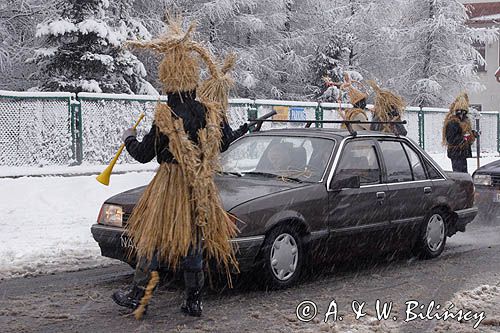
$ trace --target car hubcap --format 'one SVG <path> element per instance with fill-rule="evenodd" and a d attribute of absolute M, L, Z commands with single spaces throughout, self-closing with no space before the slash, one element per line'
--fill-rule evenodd
<path fill-rule="evenodd" d="M 278 236 L 275 240 L 272 247 L 270 255 L 271 264 L 271 268 L 274 275 L 278 280 L 284 281 L 290 278 L 294 273 L 297 267 L 298 257 L 298 248 L 297 244 L 295 240 L 290 234 L 285 233 Z"/>
<path fill-rule="evenodd" d="M 438 214 L 434 214 L 429 220 L 427 225 L 426 238 L 429 249 L 434 252 L 438 251 L 444 240 L 445 235 L 444 231 L 445 227 L 443 218 Z"/>

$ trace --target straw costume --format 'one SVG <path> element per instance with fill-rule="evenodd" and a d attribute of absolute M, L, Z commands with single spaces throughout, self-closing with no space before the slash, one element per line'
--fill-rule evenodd
<path fill-rule="evenodd" d="M 447 156 L 451 159 L 453 171 L 460 172 L 467 172 L 467 163 L 466 159 L 472 157 L 472 151 L 471 146 L 475 140 L 476 136 L 476 132 L 472 128 L 471 120 L 467 117 L 469 106 L 469 100 L 468 95 L 463 91 L 450 106 L 450 109 L 445 118 L 443 126 L 442 137 L 442 144 L 447 147 Z"/>
<path fill-rule="evenodd" d="M 352 81 L 348 73 L 344 73 L 344 83 L 340 87 L 341 90 L 346 90 L 349 97 L 350 102 L 353 106 L 353 108 L 347 109 L 344 114 L 344 120 L 353 121 L 368 121 L 368 118 L 366 114 L 366 102 L 368 95 L 355 88 L 352 83 L 360 83 L 357 81 Z M 369 130 L 368 124 L 351 124 L 353 130 Z M 341 126 L 345 128 L 345 124 Z"/>
<path fill-rule="evenodd" d="M 230 55 L 220 69 L 212 59 L 208 51 L 191 39 L 194 24 L 184 33 L 181 28 L 181 22 L 177 20 L 168 24 L 168 34 L 150 42 L 128 42 L 129 46 L 154 50 L 164 55 L 159 67 L 160 79 L 168 96 L 168 103 L 158 102 L 151 131 L 139 142 L 135 137 L 135 133 L 128 129 L 123 136 L 127 150 L 138 162 L 147 163 L 156 156 L 160 166 L 155 176 L 142 195 L 128 221 L 126 232 L 134 244 L 134 250 L 130 255 L 139 258 L 132 287 L 126 291 L 116 291 L 112 298 L 120 305 L 135 309 L 136 318 L 141 318 L 154 289 L 154 274 L 161 264 L 167 264 L 170 269 L 183 268 L 186 287 L 186 299 L 181 308 L 188 315 L 201 316 L 201 290 L 204 283 L 203 258 L 212 259 L 229 274 L 230 269 L 237 270 L 237 264 L 230 240 L 236 235 L 236 228 L 223 207 L 213 177 L 218 167 L 218 154 L 249 129 L 246 123 L 234 132 L 228 125 L 225 112 L 228 106 L 228 95 L 232 82 L 227 73 L 235 63 L 235 57 Z M 199 70 L 200 60 L 206 64 L 210 77 L 199 86 Z"/>
<path fill-rule="evenodd" d="M 372 121 L 400 121 L 405 109 L 405 102 L 401 97 L 385 89 L 381 89 L 374 81 L 371 80 L 367 82 L 371 86 L 375 93 L 375 100 Z M 406 136 L 407 132 L 405 128 L 402 124 L 371 124 L 370 129 L 374 131 L 380 131 Z"/>

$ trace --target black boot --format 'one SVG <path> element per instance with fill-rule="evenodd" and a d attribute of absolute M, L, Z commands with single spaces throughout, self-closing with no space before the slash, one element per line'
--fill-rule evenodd
<path fill-rule="evenodd" d="M 203 307 L 202 305 L 201 292 L 204 282 L 204 275 L 203 271 L 194 272 L 184 271 L 184 276 L 186 292 L 186 297 L 181 307 L 181 310 L 188 315 L 197 317 L 201 316 Z"/>
<path fill-rule="evenodd" d="M 187 296 L 181 307 L 181 310 L 185 313 L 191 316 L 200 317 L 202 313 L 203 306 L 202 305 L 201 294 L 201 290 L 197 290 L 191 289 L 192 290 L 187 290 Z"/>
<path fill-rule="evenodd" d="M 117 304 L 121 306 L 130 308 L 135 310 L 139 305 L 141 300 L 145 292 L 145 288 L 137 285 L 138 284 L 134 284 L 126 290 L 119 290 L 113 293 L 112 298 L 115 302 Z"/>

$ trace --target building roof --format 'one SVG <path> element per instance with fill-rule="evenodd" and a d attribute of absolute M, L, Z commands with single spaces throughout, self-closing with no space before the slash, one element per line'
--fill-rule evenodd
<path fill-rule="evenodd" d="M 481 3 L 471 3 L 465 4 L 466 9 L 467 7 L 469 18 L 469 23 L 500 23 L 500 1 L 495 2 Z"/>

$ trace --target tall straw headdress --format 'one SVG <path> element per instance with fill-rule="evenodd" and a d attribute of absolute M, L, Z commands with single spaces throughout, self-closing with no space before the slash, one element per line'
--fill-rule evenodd
<path fill-rule="evenodd" d="M 351 80 L 351 79 L 348 73 L 344 73 L 344 81 L 345 81 L 340 87 L 341 90 L 347 90 L 347 93 L 349 97 L 350 103 L 354 105 L 355 104 L 364 99 L 365 99 L 369 98 L 367 94 L 357 89 L 353 86 L 353 83 L 357 83 L 362 85 L 360 82 Z"/>

